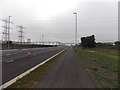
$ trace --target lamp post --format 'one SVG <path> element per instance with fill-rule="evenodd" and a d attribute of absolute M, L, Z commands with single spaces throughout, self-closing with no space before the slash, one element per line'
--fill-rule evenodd
<path fill-rule="evenodd" d="M 10 47 L 10 26 L 11 20 L 11 16 L 9 16 L 8 23 L 8 50 Z"/>
<path fill-rule="evenodd" d="M 76 16 L 75 19 L 75 45 L 77 45 L 77 13 L 76 12 L 72 13 Z"/>
<path fill-rule="evenodd" d="M 44 44 L 43 38 L 44 40 L 44 35 L 42 35 L 42 44 Z"/>

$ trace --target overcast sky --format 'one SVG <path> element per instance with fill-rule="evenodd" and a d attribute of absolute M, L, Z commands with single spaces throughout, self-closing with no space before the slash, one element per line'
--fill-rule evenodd
<path fill-rule="evenodd" d="M 28 37 L 29 38 L 33 41 L 41 41 L 41 38 L 43 34 L 44 36 L 44 41 L 51 41 L 70 42 L 74 42 L 75 26 L 75 14 L 74 16 L 73 12 L 77 12 L 78 14 L 78 40 L 80 43 L 80 37 L 84 36 L 95 35 L 96 41 L 99 42 L 113 42 L 117 40 L 118 40 L 118 0 L 0 0 L 0 19 L 3 19 L 8 18 L 9 15 L 13 17 L 11 19 L 13 23 L 12 25 L 12 29 L 10 30 L 11 34 L 11 40 L 15 40 L 18 41 L 19 30 L 16 25 L 22 25 L 25 27 L 24 32 L 25 39 L 26 41 Z M 1 27 L 0 28 L 0 36 L 2 37 L 3 28 Z M 0 26 L 4 25 L 2 21 L 1 20 L 0 22 Z"/>

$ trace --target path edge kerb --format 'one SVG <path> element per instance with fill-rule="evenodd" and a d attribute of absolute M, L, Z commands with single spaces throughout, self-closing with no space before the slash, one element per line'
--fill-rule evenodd
<path fill-rule="evenodd" d="M 0 90 L 3 89 L 7 88 L 9 86 L 14 83 L 21 78 L 28 74 L 32 71 L 35 70 L 35 69 L 49 61 L 60 54 L 66 50 L 66 48 L 56 54 L 49 58 L 37 65 L 28 70 L 14 78 L 4 84 L 0 86 Z"/>

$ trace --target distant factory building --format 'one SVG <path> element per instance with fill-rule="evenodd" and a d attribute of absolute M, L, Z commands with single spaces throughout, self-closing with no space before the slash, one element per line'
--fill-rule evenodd
<path fill-rule="evenodd" d="M 27 44 L 31 44 L 31 39 L 27 39 Z"/>

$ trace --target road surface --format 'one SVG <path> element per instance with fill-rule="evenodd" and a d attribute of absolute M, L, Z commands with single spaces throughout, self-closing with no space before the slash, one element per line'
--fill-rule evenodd
<path fill-rule="evenodd" d="M 80 61 L 76 56 L 72 48 L 70 48 L 58 61 L 58 63 L 57 61 L 54 67 L 53 65 L 53 68 L 41 79 L 40 80 L 34 88 L 95 88 L 95 86 L 87 72 L 85 70 L 83 66 L 80 62 Z"/>
<path fill-rule="evenodd" d="M 7 50 L 3 51 L 5 50 L 1 51 L 3 52 L 2 57 L 2 84 L 3 84 L 9 81 L 19 75 L 23 73 L 29 69 L 30 69 L 35 66 L 47 59 L 54 55 L 62 50 L 66 48 L 67 47 L 53 47 L 49 48 L 36 48 L 28 50 L 29 49 L 15 50 Z M 28 51 L 30 51 L 31 55 L 32 56 L 28 56 Z"/>

